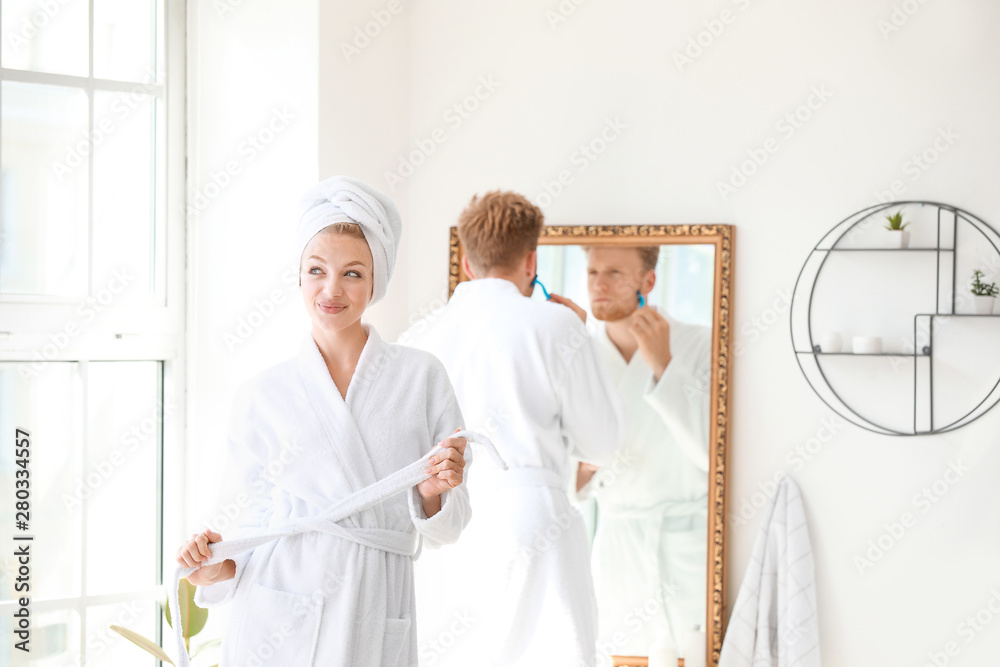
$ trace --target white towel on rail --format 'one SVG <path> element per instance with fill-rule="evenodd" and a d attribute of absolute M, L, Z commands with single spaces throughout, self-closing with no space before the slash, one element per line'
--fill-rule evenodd
<path fill-rule="evenodd" d="M 766 511 L 726 632 L 718 667 L 820 667 L 814 565 L 804 509 L 797 484 L 786 475 L 779 482 L 774 496 Z"/>

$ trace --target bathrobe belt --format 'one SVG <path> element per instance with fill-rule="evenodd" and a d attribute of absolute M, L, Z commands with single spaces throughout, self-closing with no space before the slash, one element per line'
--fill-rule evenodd
<path fill-rule="evenodd" d="M 489 486 L 510 488 L 515 487 L 547 487 L 561 491 L 565 490 L 566 482 L 562 476 L 550 469 L 536 466 L 514 466 L 507 468 L 500 469 L 494 468 L 482 468 L 474 472 L 472 484 L 477 485 L 481 483 Z"/>
<path fill-rule="evenodd" d="M 190 667 L 190 660 L 185 647 L 182 624 L 175 619 L 181 619 L 178 596 L 179 580 L 193 573 L 201 567 L 218 563 L 277 539 L 307 532 L 320 532 L 336 535 L 371 548 L 411 557 L 416 553 L 417 537 L 409 533 L 384 529 L 351 527 L 338 524 L 341 520 L 358 513 L 416 485 L 430 477 L 425 471 L 429 459 L 442 448 L 436 445 L 423 457 L 345 498 L 341 499 L 318 515 L 297 518 L 280 526 L 270 527 L 257 533 L 209 544 L 211 556 L 196 567 L 187 568 L 178 564 L 167 596 L 174 627 L 179 667 Z M 482 444 L 501 471 L 507 469 L 506 464 L 490 440 L 479 433 L 463 430 L 448 436 Z"/>
<path fill-rule="evenodd" d="M 598 497 L 599 510 L 603 515 L 619 518 L 648 519 L 654 517 L 662 519 L 687 517 L 701 514 L 707 516 L 708 504 L 707 497 L 692 500 L 665 501 L 646 507 L 617 507 L 611 503 L 601 503 L 599 494 Z"/>

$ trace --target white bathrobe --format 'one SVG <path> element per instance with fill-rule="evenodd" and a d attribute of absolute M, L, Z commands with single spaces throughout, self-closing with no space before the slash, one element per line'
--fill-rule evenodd
<path fill-rule="evenodd" d="M 610 464 L 622 438 L 622 408 L 590 336 L 578 317 L 565 306 L 525 298 L 511 281 L 488 278 L 459 283 L 448 305 L 413 326 L 399 341 L 433 352 L 443 361 L 454 384 L 468 428 L 489 436 L 511 469 L 500 474 L 482 462 L 467 479 L 476 516 L 455 546 L 430 555 L 417 563 L 418 607 L 421 619 L 420 648 L 421 665 L 581 666 L 595 664 L 596 615 L 585 526 L 565 491 L 571 455 L 598 465 Z M 464 584 L 449 591 L 450 600 L 425 596 L 447 572 Z"/>
<path fill-rule="evenodd" d="M 242 508 L 236 529 L 223 534 L 224 539 L 321 513 L 337 501 L 415 461 L 462 424 L 462 416 L 444 367 L 428 353 L 385 343 L 373 327 L 364 325 L 369 334 L 344 400 L 341 396 L 310 333 L 305 336 L 298 356 L 258 374 L 240 388 L 233 411 L 224 499 L 231 498 Z M 431 546 L 455 542 L 471 515 L 468 493 L 463 485 L 443 493 L 441 511 L 427 519 L 415 487 L 333 525 L 330 532 L 308 532 L 279 539 L 236 557 L 236 578 L 197 589 L 196 603 L 208 607 L 231 601 L 234 609 L 222 646 L 222 667 L 251 667 L 255 665 L 383 667 L 417 665 L 413 563 L 422 541 Z"/>
<path fill-rule="evenodd" d="M 707 495 L 711 330 L 681 322 L 663 314 L 669 323 L 672 360 L 658 381 L 638 350 L 627 364 L 607 333 L 605 323 L 597 322 L 595 334 L 601 356 L 625 405 L 627 426 L 624 444 L 613 464 L 598 471 L 581 495 L 592 494 L 597 500 L 596 530 L 593 546 L 594 579 L 599 611 L 600 645 L 603 653 L 645 655 L 660 633 L 670 628 L 680 645 L 686 632 L 706 621 Z"/>

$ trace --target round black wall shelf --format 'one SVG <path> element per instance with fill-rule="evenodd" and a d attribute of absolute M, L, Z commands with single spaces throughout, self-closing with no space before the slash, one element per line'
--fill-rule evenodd
<path fill-rule="evenodd" d="M 987 276 L 1000 274 L 1000 235 L 983 220 L 955 206 L 929 201 L 897 201 L 877 204 L 854 213 L 835 226 L 815 246 L 800 271 L 793 290 L 790 312 L 790 330 L 795 357 L 810 387 L 835 412 L 857 426 L 885 435 L 908 436 L 948 432 L 972 422 L 1000 402 L 1000 365 L 983 364 L 980 371 L 988 376 L 957 386 L 937 387 L 937 391 L 948 391 L 949 414 L 943 418 L 935 413 L 935 366 L 944 371 L 940 352 L 935 349 L 934 335 L 947 322 L 964 320 L 974 330 L 968 334 L 985 346 L 1000 346 L 1000 314 L 977 314 L 969 311 L 972 295 L 966 283 L 972 278 L 958 273 L 959 267 L 968 267 L 970 247 L 979 250 L 976 262 L 985 263 Z M 901 298 L 912 285 L 931 290 L 926 274 L 935 266 L 934 297 L 918 293 L 915 300 L 927 307 L 906 307 L 891 303 L 880 304 L 877 317 L 892 319 L 896 332 L 905 324 L 907 333 L 899 350 L 875 352 L 858 352 L 824 348 L 815 334 L 814 317 L 818 299 L 853 322 L 866 322 L 867 313 L 858 312 L 850 291 L 840 290 L 835 278 L 828 281 L 817 297 L 817 284 L 833 257 L 838 257 L 840 275 L 850 277 L 853 266 L 856 273 L 888 271 L 887 281 L 897 279 Z M 884 229 L 886 214 L 899 210 L 917 219 L 921 229 L 913 235 L 924 241 L 913 247 L 878 247 L 890 235 Z M 900 374 L 891 383 L 875 364 L 887 365 L 908 375 L 912 365 L 912 420 L 902 412 L 899 396 Z M 912 266 L 914 277 L 893 275 L 892 270 Z M 872 400 L 882 391 L 894 401 Z M 912 339 L 908 334 L 912 317 Z M 878 384 L 888 380 L 883 390 Z"/>

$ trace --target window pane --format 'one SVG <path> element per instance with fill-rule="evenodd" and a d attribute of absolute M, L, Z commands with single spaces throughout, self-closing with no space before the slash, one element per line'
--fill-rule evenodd
<path fill-rule="evenodd" d="M 6 639 L 13 636 L 10 620 L 6 615 L 0 617 L 0 632 L 5 639 L 0 645 L 0 665 L 42 667 L 61 667 L 65 665 L 91 664 L 79 661 L 80 633 L 80 625 L 78 612 L 71 610 L 60 610 L 49 612 L 33 614 L 30 642 L 31 651 L 28 653 L 15 649 L 12 642 Z"/>
<path fill-rule="evenodd" d="M 88 75 L 88 24 L 89 4 L 87 0 L 3 0 L 0 4 L 3 28 L 2 65 L 7 68 L 84 76 Z"/>
<path fill-rule="evenodd" d="M 76 296 L 87 295 L 87 262 L 88 156 L 91 146 L 88 130 L 88 98 L 81 89 L 3 81 L 2 86 L 2 175 L 0 185 L 0 292 Z"/>
<path fill-rule="evenodd" d="M 46 362 L 33 377 L 31 363 L 3 362 L 0 366 L 0 457 L 0 492 L 12 495 L 16 480 L 13 441 L 16 427 L 30 432 L 30 506 L 29 529 L 22 534 L 32 535 L 31 586 L 34 600 L 80 595 L 81 516 L 77 499 L 81 444 L 80 383 L 78 364 L 68 362 Z M 0 525 L 13 527 L 15 521 L 13 499 L 9 497 L 0 501 Z M 5 572 L 16 573 L 13 551 L 5 549 L 0 555 Z M 12 577 L 8 576 L 7 581 L 0 591 L 0 600 L 10 600 L 16 597 Z"/>
<path fill-rule="evenodd" d="M 95 0 L 94 5 L 94 77 L 127 81 L 155 82 L 153 66 L 155 0 Z"/>
<path fill-rule="evenodd" d="M 156 547 L 159 524 L 157 509 L 158 449 L 161 429 L 159 362 L 144 361 L 140 362 L 91 362 L 88 366 L 88 459 L 85 463 L 85 483 L 89 493 L 86 504 L 87 520 L 87 595 L 97 595 L 149 588 L 156 585 L 157 559 Z"/>
<path fill-rule="evenodd" d="M 93 277 L 95 290 L 111 284 L 125 284 L 124 290 L 114 296 L 116 304 L 141 302 L 150 299 L 154 264 L 153 229 L 153 182 L 154 98 L 140 92 L 119 93 L 95 92 L 95 138 L 101 138 L 94 152 L 94 176 Z"/>
<path fill-rule="evenodd" d="M 151 601 L 132 601 L 119 604 L 87 608 L 86 636 L 87 634 L 85 665 L 132 665 L 153 667 L 156 663 L 152 656 L 123 637 L 109 629 L 109 625 L 118 625 L 134 631 L 155 643 L 156 619 L 159 612 L 157 604 Z M 173 644 L 169 644 L 168 653 L 174 654 Z M 198 642 L 194 638 L 191 643 L 193 648 Z M 164 623 L 165 634 L 170 628 Z"/>

